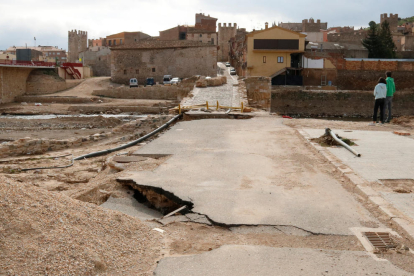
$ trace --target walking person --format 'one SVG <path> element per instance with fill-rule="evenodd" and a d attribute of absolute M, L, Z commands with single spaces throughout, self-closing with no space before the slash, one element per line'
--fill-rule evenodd
<path fill-rule="evenodd" d="M 375 102 L 374 109 L 373 122 L 368 125 L 373 126 L 377 125 L 376 124 L 378 112 L 378 107 L 380 110 L 380 117 L 381 125 L 385 124 L 384 123 L 384 112 L 385 100 L 387 93 L 387 83 L 385 79 L 381 77 L 378 82 L 374 90 Z"/>
<path fill-rule="evenodd" d="M 385 114 L 387 114 L 387 119 L 386 117 L 385 123 L 390 123 L 390 122 L 392 118 L 392 104 L 393 96 L 396 91 L 394 79 L 392 77 L 391 79 L 392 72 L 388 71 L 389 72 L 386 72 L 387 93 L 385 101 L 385 104 L 384 111 L 389 111 Z"/>

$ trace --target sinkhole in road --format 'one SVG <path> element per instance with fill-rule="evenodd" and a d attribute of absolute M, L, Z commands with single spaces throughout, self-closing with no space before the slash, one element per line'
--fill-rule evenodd
<path fill-rule="evenodd" d="M 154 209 L 158 211 L 164 215 L 168 214 L 176 210 L 185 205 L 187 208 L 179 212 L 182 214 L 185 214 L 190 212 L 193 207 L 193 203 L 189 201 L 185 201 L 176 196 L 172 193 L 165 190 L 161 188 L 142 185 L 137 184 L 132 181 L 122 181 L 120 182 L 134 191 L 134 197 L 139 203 L 144 204 L 148 207 Z"/>

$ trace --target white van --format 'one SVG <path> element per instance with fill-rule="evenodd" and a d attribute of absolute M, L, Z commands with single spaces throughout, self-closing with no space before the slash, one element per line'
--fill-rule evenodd
<path fill-rule="evenodd" d="M 138 82 L 136 78 L 131 78 L 129 82 L 130 84 L 130 88 L 133 87 L 138 87 Z"/>
<path fill-rule="evenodd" d="M 164 75 L 163 80 L 163 84 L 166 85 L 171 85 L 172 76 L 170 75 Z"/>

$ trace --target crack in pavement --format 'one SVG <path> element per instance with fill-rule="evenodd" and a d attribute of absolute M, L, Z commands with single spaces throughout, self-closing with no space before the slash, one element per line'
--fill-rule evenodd
<path fill-rule="evenodd" d="M 130 179 L 117 179 L 117 181 L 123 184 L 129 185 L 133 188 L 143 189 L 147 189 L 151 190 L 156 193 L 164 196 L 173 202 L 178 205 L 187 205 L 186 214 L 190 213 L 205 217 L 211 224 L 211 225 L 229 229 L 229 228 L 248 227 L 273 227 L 277 230 L 287 235 L 292 235 L 282 230 L 283 227 L 295 229 L 306 233 L 313 236 L 336 236 L 338 237 L 353 236 L 351 235 L 331 234 L 314 232 L 294 225 L 263 224 L 229 224 L 222 222 L 218 222 L 210 218 L 208 215 L 192 211 L 194 207 L 194 200 L 189 197 L 190 201 L 184 200 L 177 196 L 173 193 L 162 188 L 147 185 L 137 184 L 134 180 Z M 207 224 L 190 218 L 186 216 L 192 223 Z M 146 198 L 150 203 L 155 206 L 157 204 L 152 204 L 151 199 Z"/>

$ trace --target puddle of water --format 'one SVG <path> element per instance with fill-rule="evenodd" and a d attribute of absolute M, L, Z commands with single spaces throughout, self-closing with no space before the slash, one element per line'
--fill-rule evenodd
<path fill-rule="evenodd" d="M 56 115 L 52 114 L 50 115 L 2 115 L 1 114 L 0 119 L 24 119 L 28 120 L 41 119 L 45 120 L 49 119 L 62 118 L 89 118 L 101 116 L 105 118 L 144 118 L 148 116 L 149 115 L 138 115 L 116 114 L 94 114 L 88 115 L 84 114 L 78 115 Z"/>

